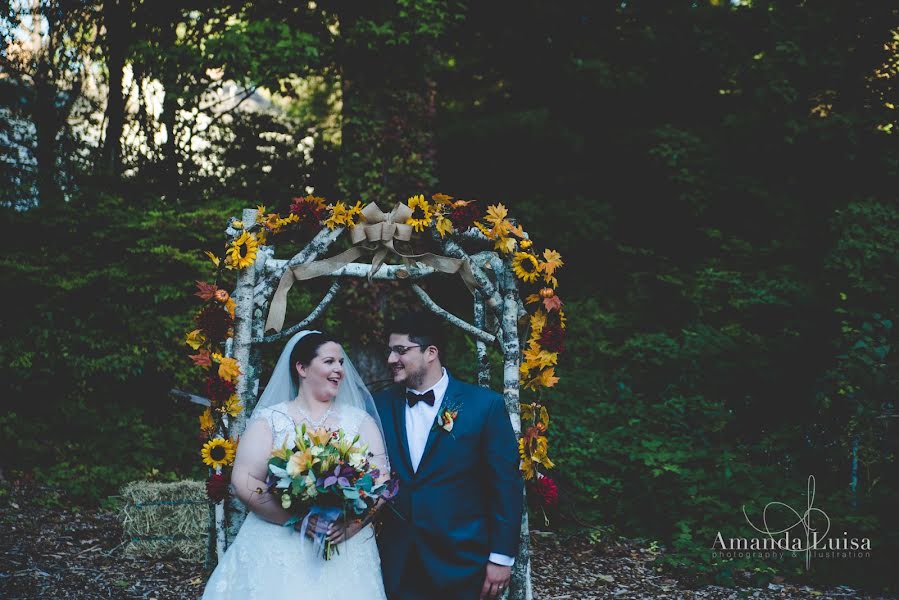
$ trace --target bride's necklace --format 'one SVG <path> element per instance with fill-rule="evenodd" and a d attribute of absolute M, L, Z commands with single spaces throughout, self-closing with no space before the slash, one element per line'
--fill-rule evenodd
<path fill-rule="evenodd" d="M 296 405 L 302 418 L 307 421 L 311 425 L 313 429 L 320 429 L 330 415 L 334 406 L 333 401 L 320 419 L 314 420 L 302 407 L 298 401 Z"/>

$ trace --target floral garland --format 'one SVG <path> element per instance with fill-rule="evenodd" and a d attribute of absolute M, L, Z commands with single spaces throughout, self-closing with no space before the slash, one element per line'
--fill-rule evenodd
<path fill-rule="evenodd" d="M 431 228 L 442 237 L 476 228 L 490 241 L 519 280 L 534 289 L 525 301 L 530 310 L 527 324 L 530 332 L 520 368 L 521 387 L 537 393 L 537 400 L 520 405 L 521 417 L 526 426 L 519 442 L 520 468 L 538 505 L 546 508 L 558 502 L 558 491 L 554 482 L 540 471 L 554 468 L 548 454 L 549 412 L 540 400 L 539 389 L 553 387 L 560 380 L 555 371 L 560 353 L 564 351 L 565 319 L 561 300 L 555 291 L 559 284 L 555 274 L 564 264 L 559 253 L 548 248 L 538 255 L 526 232 L 508 217 L 508 210 L 501 204 L 488 206 L 485 216 L 475 201 L 456 200 L 446 194 L 434 194 L 429 202 L 423 195 L 412 196 L 406 201 L 413 214 L 405 221 L 417 234 Z M 196 317 L 197 327 L 187 335 L 186 343 L 198 353 L 190 357 L 196 365 L 208 371 L 204 392 L 212 405 L 199 417 L 202 461 L 212 469 L 207 485 L 207 494 L 214 503 L 226 497 L 237 441 L 229 437 L 225 414 L 235 418 L 243 409 L 235 393 L 236 381 L 241 369 L 236 360 L 223 356 L 216 351 L 233 332 L 234 302 L 217 284 L 225 270 L 244 269 L 255 262 L 259 246 L 265 244 L 269 236 L 293 232 L 313 236 L 324 226 L 332 230 L 338 227 L 354 228 L 365 221 L 362 202 L 328 204 L 324 198 L 308 196 L 293 199 L 287 216 L 267 212 L 265 205 L 257 207 L 257 222 L 249 225 L 233 220 L 230 227 L 239 232 L 226 246 L 221 256 L 205 252 L 217 269 L 216 284 L 197 282 L 197 295 L 205 302 Z"/>

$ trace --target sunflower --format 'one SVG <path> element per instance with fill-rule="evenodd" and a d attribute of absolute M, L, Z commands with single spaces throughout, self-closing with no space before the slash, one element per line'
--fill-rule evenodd
<path fill-rule="evenodd" d="M 204 463 L 210 467 L 216 469 L 227 466 L 232 465 L 235 455 L 235 447 L 231 440 L 218 437 L 205 443 L 201 451 L 201 455 Z"/>
<path fill-rule="evenodd" d="M 361 201 L 358 201 L 353 207 L 348 207 L 345 218 L 346 225 L 351 229 L 365 221 L 365 218 L 362 212 L 363 207 Z"/>
<path fill-rule="evenodd" d="M 238 238 L 231 243 L 228 250 L 230 260 L 233 265 L 240 269 L 245 268 L 251 265 L 255 262 L 257 254 L 258 244 L 255 238 L 245 231 Z"/>
<path fill-rule="evenodd" d="M 512 262 L 514 274 L 520 279 L 528 283 L 535 282 L 539 274 L 539 264 L 537 258 L 532 254 L 524 252 L 516 252 Z"/>
<path fill-rule="evenodd" d="M 419 232 L 423 231 L 426 227 L 430 226 L 433 218 L 433 207 L 425 200 L 423 195 L 418 195 L 409 198 L 407 202 L 409 207 L 413 212 L 412 216 L 405 223 L 409 225 L 416 231 Z"/>

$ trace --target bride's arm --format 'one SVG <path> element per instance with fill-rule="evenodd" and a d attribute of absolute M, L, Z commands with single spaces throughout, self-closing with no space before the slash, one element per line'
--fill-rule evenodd
<path fill-rule="evenodd" d="M 252 420 L 240 439 L 232 473 L 231 481 L 235 494 L 248 508 L 262 518 L 280 525 L 289 519 L 291 515 L 281 507 L 280 498 L 266 492 L 266 478 L 268 470 L 268 461 L 271 456 L 272 434 L 269 424 L 262 420 Z"/>

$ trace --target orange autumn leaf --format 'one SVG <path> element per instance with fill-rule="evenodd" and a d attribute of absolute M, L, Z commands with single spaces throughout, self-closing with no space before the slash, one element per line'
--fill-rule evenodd
<path fill-rule="evenodd" d="M 205 301 L 211 300 L 218 288 L 213 284 L 205 283 L 207 282 L 196 281 L 197 292 L 195 292 L 195 295 Z"/>
<path fill-rule="evenodd" d="M 203 368 L 207 368 L 211 366 L 212 362 L 211 355 L 208 349 L 202 348 L 198 354 L 194 355 L 190 355 L 189 358 L 193 361 L 195 365 Z"/>
<path fill-rule="evenodd" d="M 559 310 L 563 304 L 559 296 L 554 296 L 552 297 L 543 299 L 543 303 L 547 311 Z"/>
<path fill-rule="evenodd" d="M 564 263 L 561 259 L 561 255 L 556 250 L 546 249 L 543 254 L 544 261 L 541 265 L 541 268 L 547 276 L 552 276 L 556 270 L 564 265 Z"/>

